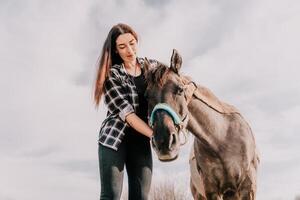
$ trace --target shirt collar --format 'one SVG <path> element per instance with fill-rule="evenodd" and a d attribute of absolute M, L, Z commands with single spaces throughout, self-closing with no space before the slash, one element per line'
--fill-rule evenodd
<path fill-rule="evenodd" d="M 144 58 L 138 57 L 136 58 L 138 63 L 140 64 L 142 70 L 144 67 Z M 123 62 L 121 65 L 121 69 L 119 69 L 129 77 L 128 73 L 127 73 Z"/>

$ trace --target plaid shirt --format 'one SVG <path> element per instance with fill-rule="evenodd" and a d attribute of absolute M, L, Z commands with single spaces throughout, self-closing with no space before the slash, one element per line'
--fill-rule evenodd
<path fill-rule="evenodd" d="M 110 74 L 107 78 L 104 84 L 104 102 L 108 108 L 107 115 L 105 119 L 102 123 L 99 133 L 99 137 L 98 142 L 107 147 L 117 150 L 122 141 L 126 131 L 129 127 L 129 124 L 125 121 L 125 117 L 129 114 L 138 111 L 139 107 L 139 100 L 137 90 L 132 77 L 128 75 L 123 64 L 121 65 L 113 65 L 110 69 Z M 144 58 L 137 58 L 137 61 L 141 66 L 142 69 L 144 65 Z M 158 61 L 150 59 L 151 66 L 155 66 Z"/>

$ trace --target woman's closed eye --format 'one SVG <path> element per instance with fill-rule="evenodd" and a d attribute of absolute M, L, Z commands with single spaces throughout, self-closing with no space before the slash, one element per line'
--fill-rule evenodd
<path fill-rule="evenodd" d="M 126 46 L 124 45 L 119 45 L 119 47 L 118 45 L 119 49 L 122 49 L 120 50 L 125 49 Z"/>

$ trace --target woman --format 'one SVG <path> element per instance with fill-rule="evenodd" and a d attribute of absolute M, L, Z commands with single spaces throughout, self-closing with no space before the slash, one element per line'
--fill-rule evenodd
<path fill-rule="evenodd" d="M 108 109 L 107 115 L 100 128 L 98 151 L 101 186 L 101 200 L 107 199 L 111 200 L 120 199 L 123 181 L 124 167 L 125 165 L 128 176 L 129 200 L 147 199 L 150 188 L 152 175 L 152 158 L 150 142 L 149 138 L 152 136 L 152 130 L 147 124 L 147 101 L 144 97 L 146 86 L 145 78 L 143 72 L 144 59 L 137 57 L 137 48 L 138 38 L 136 33 L 132 28 L 125 24 L 118 24 L 112 27 L 104 43 L 102 51 L 95 85 L 94 98 L 97 107 L 103 93 L 104 101 Z M 156 60 L 150 60 L 150 64 L 155 66 Z"/>

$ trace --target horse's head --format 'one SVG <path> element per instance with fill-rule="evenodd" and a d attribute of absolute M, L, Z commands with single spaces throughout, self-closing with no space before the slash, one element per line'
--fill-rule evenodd
<path fill-rule="evenodd" d="M 181 141 L 180 140 L 180 133 L 185 127 L 188 120 L 188 116 L 187 99 L 188 99 L 186 79 L 185 79 L 178 73 L 181 67 L 182 61 L 181 57 L 176 50 L 173 50 L 170 67 L 160 63 L 154 68 L 150 68 L 150 65 L 147 59 L 145 64 L 148 86 L 145 94 L 148 99 L 149 104 L 148 109 L 150 115 L 149 122 L 150 125 L 153 129 L 152 145 L 161 161 L 170 161 L 176 159 L 178 155 Z"/>

